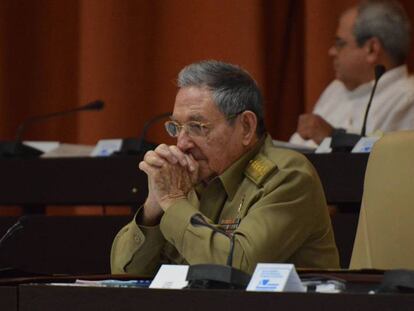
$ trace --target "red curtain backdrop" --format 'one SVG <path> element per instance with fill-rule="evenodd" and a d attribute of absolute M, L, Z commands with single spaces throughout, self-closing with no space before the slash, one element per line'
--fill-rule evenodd
<path fill-rule="evenodd" d="M 332 42 L 339 13 L 356 1 L 350 0 L 325 1 L 321 0 L 208 0 L 60 0 L 0 0 L 0 140 L 13 139 L 18 124 L 30 116 L 74 107 L 98 98 L 103 99 L 107 105 L 105 111 L 61 118 L 33 125 L 24 134 L 25 139 L 54 140 L 92 144 L 101 138 L 137 136 L 146 120 L 157 114 L 171 110 L 176 90 L 175 79 L 177 73 L 185 64 L 204 59 L 219 59 L 241 65 L 251 72 L 261 86 L 265 95 L 268 129 L 275 138 L 287 139 L 294 130 L 298 114 L 311 110 L 320 93 L 333 76 L 327 50 Z M 157 142 L 165 139 L 161 125 L 150 132 L 150 137 Z M 410 13 L 414 10 L 413 2 L 405 0 L 404 4 Z"/>
<path fill-rule="evenodd" d="M 23 139 L 52 140 L 72 143 L 95 144 L 100 138 L 121 138 L 138 136 L 146 120 L 158 114 L 172 110 L 176 90 L 175 79 L 178 72 L 185 64 L 204 59 L 217 59 L 241 65 L 253 75 L 265 94 L 266 126 L 274 138 L 287 139 L 295 131 L 298 114 L 311 110 L 320 93 L 333 77 L 331 61 L 326 52 L 333 41 L 338 17 L 344 9 L 356 1 L 349 0 L 97 0 L 0 0 L 0 140 L 13 140 L 18 124 L 30 116 L 72 108 L 96 99 L 103 99 L 107 105 L 103 112 L 87 112 L 34 124 L 24 133 Z M 161 142 L 167 138 L 160 123 L 149 132 L 150 141 Z M 414 2 L 407 0 L 403 3 L 413 18 Z"/>

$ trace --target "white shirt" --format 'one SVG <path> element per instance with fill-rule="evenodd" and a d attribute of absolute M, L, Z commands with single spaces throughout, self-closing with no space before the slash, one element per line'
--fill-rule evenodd
<path fill-rule="evenodd" d="M 367 119 L 366 132 L 368 134 L 378 131 L 385 132 L 400 130 L 414 129 L 414 77 L 408 75 L 407 67 L 403 65 L 388 71 L 380 78 L 371 106 Z M 366 108 L 373 85 L 374 81 L 362 85 L 351 91 L 347 90 L 343 83 L 338 80 L 334 80 L 324 91 L 315 106 L 313 113 L 319 115 L 323 118 L 335 128 L 342 128 L 351 133 L 361 133 L 362 125 Z M 291 143 L 313 147 L 318 145 L 312 140 L 304 140 L 298 133 L 294 133 L 290 139 Z"/>

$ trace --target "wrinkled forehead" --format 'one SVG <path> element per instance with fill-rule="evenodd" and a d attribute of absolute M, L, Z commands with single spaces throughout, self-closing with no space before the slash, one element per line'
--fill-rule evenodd
<path fill-rule="evenodd" d="M 172 119 L 181 122 L 195 121 L 206 122 L 210 120 L 219 118 L 222 114 L 213 100 L 211 91 L 206 88 L 202 87 L 186 87 L 179 89 L 179 90 L 176 96 L 173 112 Z"/>

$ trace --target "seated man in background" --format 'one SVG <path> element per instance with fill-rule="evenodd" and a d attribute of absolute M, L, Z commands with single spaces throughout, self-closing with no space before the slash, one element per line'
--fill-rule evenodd
<path fill-rule="evenodd" d="M 380 78 L 367 120 L 367 135 L 378 131 L 387 132 L 414 128 L 414 80 L 409 75 L 405 64 L 410 47 L 411 27 L 405 12 L 401 5 L 393 1 L 377 1 L 362 1 L 358 6 L 350 8 L 341 16 L 336 34 L 335 44 L 329 49 L 329 55 L 333 58 L 333 62 L 336 78 L 324 91 L 315 106 L 313 113 L 300 115 L 298 122 L 297 131 L 291 138 L 289 142 L 315 148 L 325 138 L 331 136 L 335 130 L 344 130 L 351 133 L 361 134 L 362 126 L 366 108 L 373 85 L 374 73 L 374 67 L 378 64 L 385 65 L 386 73 Z"/>
<path fill-rule="evenodd" d="M 230 236 L 234 236 L 233 266 L 249 273 L 253 272 L 258 262 L 290 262 L 299 267 L 318 268 L 337 268 L 339 264 L 337 251 L 322 187 L 317 174 L 304 156 L 293 151 L 275 148 L 264 126 L 262 96 L 255 82 L 246 71 L 236 66 L 216 61 L 205 61 L 186 66 L 178 76 L 178 90 L 171 120 L 166 123 L 167 132 L 178 140 L 176 145 L 168 146 L 162 143 L 153 151 L 147 152 L 138 167 L 148 175 L 148 197 L 131 222 L 118 233 L 113 243 L 111 254 L 111 273 L 131 273 L 143 275 L 154 275 L 161 263 L 188 264 L 214 263 L 225 264 L 229 253 Z M 228 235 L 218 234 L 206 226 L 194 225 L 190 221 L 195 217 L 218 228 Z"/>

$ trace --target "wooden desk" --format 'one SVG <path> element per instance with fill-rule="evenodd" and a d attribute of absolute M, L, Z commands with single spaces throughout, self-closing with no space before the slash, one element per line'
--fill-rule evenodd
<path fill-rule="evenodd" d="M 38 205 L 56 204 L 65 205 L 79 204 L 108 205 L 132 205 L 136 206 L 144 201 L 147 193 L 146 176 L 137 169 L 138 158 L 133 156 L 119 156 L 121 157 L 97 158 L 33 159 L 0 159 L 0 171 L 3 175 L 0 179 L 0 204 L 19 204 L 31 207 Z M 85 219 L 60 218 L 43 220 L 39 218 L 32 223 L 25 232 L 25 239 L 14 243 L 10 242 L 6 246 L 9 251 L 0 253 L 0 263 L 15 264 L 20 269 L 38 272 L 71 273 L 79 272 L 100 273 L 109 272 L 109 253 L 112 240 L 118 230 L 132 217 L 107 219 L 97 217 Z M 306 154 L 319 172 L 329 203 L 341 203 L 360 202 L 362 195 L 364 173 L 368 154 L 338 154 Z M 342 268 L 348 267 L 354 239 L 358 214 L 347 215 L 341 214 L 333 219 L 336 241 L 339 248 Z M 16 220 L 6 220 L 0 233 L 4 233 Z M 72 245 L 76 251 L 71 253 L 64 245 Z M 23 235 L 17 233 L 16 240 L 23 239 Z M 86 244 L 85 236 L 89 237 L 90 244 Z M 47 251 L 58 247 L 59 251 Z M 101 260 L 96 260 L 99 253 Z M 30 256 L 34 261 L 27 261 Z M 79 252 L 86 254 L 83 258 Z"/>
<path fill-rule="evenodd" d="M 363 310 L 367 311 L 374 310 L 412 310 L 414 303 L 414 295 L 389 294 L 371 295 L 365 293 L 353 294 L 348 293 L 334 294 L 304 293 L 261 293 L 230 290 L 166 290 L 119 288 L 89 288 L 35 285 L 20 285 L 19 290 L 19 310 L 26 311 L 38 311 L 56 310 L 63 311 L 75 310 L 79 311 L 106 310 L 128 311 L 133 310 L 175 310 L 179 311 L 194 310 L 202 311 L 221 310 L 229 310 L 246 311 L 258 310 L 262 311 L 271 310 L 329 310 L 342 311 Z"/>
<path fill-rule="evenodd" d="M 120 156 L 118 157 L 92 158 L 14 159 L 0 159 L 0 170 L 1 174 L 0 183 L 0 205 L 84 205 L 136 205 L 141 203 L 145 200 L 147 193 L 147 182 L 146 175 L 136 168 L 139 162 L 138 156 Z"/>
<path fill-rule="evenodd" d="M 0 310 L 5 311 L 17 311 L 18 309 L 18 304 L 17 287 L 13 286 L 0 286 Z"/>
<path fill-rule="evenodd" d="M 304 154 L 314 166 L 320 177 L 325 193 L 328 204 L 359 204 L 362 199 L 364 178 L 369 154 L 363 153 L 354 154 L 350 153 L 313 154 Z"/>
<path fill-rule="evenodd" d="M 19 270 L 41 274 L 103 274 L 110 273 L 110 252 L 113 239 L 118 231 L 131 220 L 131 216 L 108 216 L 102 217 L 98 216 L 82 217 L 60 217 L 36 215 L 26 216 L 24 228 L 5 241 L 0 249 L 0 268 L 11 267 Z M 4 234 L 9 226 L 16 222 L 16 218 L 4 218 L 0 219 L 0 237 Z"/>
<path fill-rule="evenodd" d="M 26 217 L 24 228 L 4 242 L 0 250 L 0 268 L 11 266 L 20 270 L 48 274 L 73 274 L 86 273 L 101 274 L 110 272 L 109 258 L 112 242 L 117 232 L 133 218 L 129 216 L 107 216 L 71 217 L 32 215 Z M 332 220 L 334 232 L 340 255 L 341 267 L 348 268 L 357 224 L 357 214 L 337 214 Z M 0 217 L 0 237 L 19 219 L 14 217 Z"/>
<path fill-rule="evenodd" d="M 338 311 L 369 310 L 412 310 L 414 303 L 414 294 L 368 294 L 369 289 L 375 289 L 382 280 L 382 273 L 366 274 L 358 272 L 346 271 L 333 272 L 318 271 L 318 275 L 329 277 L 339 277 L 347 281 L 348 287 L 344 293 L 334 294 L 306 293 L 271 293 L 249 292 L 238 290 L 168 290 L 133 288 L 113 288 L 54 286 L 42 284 L 44 282 L 73 282 L 76 278 L 87 279 L 106 279 L 110 278 L 123 279 L 133 278 L 130 276 L 113 276 L 107 275 L 89 276 L 64 276 L 54 277 L 0 280 L 0 302 L 1 310 L 43 311 L 54 310 L 64 311 L 75 310 L 79 311 L 108 310 L 126 311 L 133 310 L 177 310 L 181 311 L 192 310 L 235 310 L 240 311 L 265 310 L 333 310 Z M 298 271 L 301 277 L 309 275 L 310 271 Z"/>
<path fill-rule="evenodd" d="M 120 156 L 119 157 L 91 158 L 27 159 L 0 159 L 0 205 L 23 205 L 27 206 L 46 205 L 136 205 L 141 203 L 145 200 L 147 193 L 147 182 L 146 175 L 137 169 L 139 158 L 135 156 Z M 319 173 L 325 192 L 328 204 L 359 203 L 362 197 L 364 175 L 368 158 L 367 154 L 333 153 L 335 154 L 305 154 Z"/>

